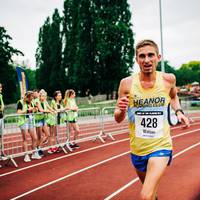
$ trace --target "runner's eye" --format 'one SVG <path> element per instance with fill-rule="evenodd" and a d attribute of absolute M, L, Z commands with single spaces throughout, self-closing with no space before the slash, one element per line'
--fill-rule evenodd
<path fill-rule="evenodd" d="M 145 59 L 146 57 L 151 58 L 152 58 L 156 55 L 153 53 L 148 53 L 147 55 L 143 54 L 140 54 L 139 57 L 141 59 Z"/>
<path fill-rule="evenodd" d="M 155 54 L 153 53 L 149 53 L 148 56 L 150 58 L 154 57 Z"/>
<path fill-rule="evenodd" d="M 145 59 L 145 54 L 140 54 L 139 57 L 141 59 Z"/>

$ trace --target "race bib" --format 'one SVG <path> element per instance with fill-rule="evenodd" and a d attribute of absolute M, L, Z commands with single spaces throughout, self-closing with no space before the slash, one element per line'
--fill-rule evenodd
<path fill-rule="evenodd" d="M 149 139 L 152 138 L 160 138 L 163 136 L 164 130 L 164 115 L 162 111 L 136 111 L 135 116 L 135 123 L 136 137 Z"/>

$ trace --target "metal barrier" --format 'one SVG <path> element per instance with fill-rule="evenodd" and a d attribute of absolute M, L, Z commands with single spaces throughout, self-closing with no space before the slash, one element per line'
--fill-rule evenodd
<path fill-rule="evenodd" d="M 11 115 L 7 115 L 3 118 L 2 143 L 2 150 L 1 150 L 7 159 L 8 161 L 12 161 L 12 162 L 16 167 L 18 166 L 14 158 L 22 156 L 26 154 L 32 154 L 37 151 L 36 147 L 37 145 L 37 141 L 35 141 L 37 138 L 38 134 L 36 134 L 37 125 L 37 121 L 36 116 L 42 116 L 46 118 L 48 114 L 46 113 L 38 113 L 36 114 L 31 114 L 21 115 L 17 114 Z M 61 147 L 61 148 L 66 154 L 67 152 L 64 148 L 65 142 L 62 143 L 58 140 L 60 139 L 60 135 L 56 132 L 56 143 L 52 145 L 43 144 L 41 147 L 41 150 L 46 150 L 53 147 Z M 33 135 L 37 135 L 33 138 L 26 132 L 23 139 L 22 134 L 21 128 L 25 128 L 25 124 L 29 124 L 30 128 L 32 128 L 28 130 L 32 130 Z M 27 149 L 26 151 L 23 147 L 23 142 L 27 143 Z M 34 139 L 35 144 L 35 148 L 32 147 L 33 141 Z M 57 114 L 55 114 L 54 118 L 57 118 Z M 48 131 L 48 137 L 49 135 L 49 129 Z M 66 135 L 65 133 L 65 137 L 66 139 Z"/>
<path fill-rule="evenodd" d="M 120 124 L 115 121 L 114 118 L 114 113 L 115 107 L 105 107 L 102 109 L 101 124 L 101 133 L 102 139 L 104 135 L 106 139 L 107 137 L 112 138 L 110 139 L 115 140 L 113 136 L 113 135 L 128 132 L 128 125 L 127 118 L 122 122 Z"/>
<path fill-rule="evenodd" d="M 21 134 L 18 124 L 18 121 L 19 115 L 7 115 L 3 118 L 3 122 L 2 139 L 2 151 L 3 153 L 6 157 L 8 161 L 11 160 L 13 164 L 17 167 L 18 166 L 14 159 L 15 155 L 21 156 L 22 150 Z"/>
<path fill-rule="evenodd" d="M 67 113 L 50 114 L 44 113 L 27 114 L 25 115 L 14 114 L 12 115 L 7 115 L 3 118 L 2 141 L 2 145 L 1 150 L 4 154 L 8 161 L 12 161 L 12 162 L 17 168 L 18 166 L 14 158 L 22 156 L 26 154 L 32 154 L 37 150 L 32 148 L 32 139 L 28 133 L 26 136 L 28 149 L 26 152 L 23 147 L 23 139 L 22 134 L 20 128 L 20 124 L 23 120 L 27 120 L 32 123 L 34 132 L 35 134 L 37 128 L 38 116 L 42 115 L 46 119 L 50 118 L 54 120 L 58 119 L 58 115 L 66 115 Z M 103 142 L 104 142 L 100 135 L 101 131 L 101 108 L 90 108 L 88 109 L 80 109 L 78 112 L 78 122 L 81 131 L 78 137 L 75 141 L 69 130 L 70 123 L 67 121 L 67 117 L 59 122 L 57 121 L 55 125 L 56 134 L 56 140 L 53 145 L 47 144 L 43 144 L 40 149 L 44 151 L 53 147 L 60 147 L 65 153 L 69 153 L 66 151 L 72 151 L 70 144 L 73 142 L 80 143 L 78 142 L 93 140 L 97 137 Z M 50 134 L 50 127 L 48 130 Z"/>
<path fill-rule="evenodd" d="M 91 108 L 79 109 L 78 114 L 78 123 L 80 128 L 80 132 L 79 139 L 75 142 L 79 142 L 87 140 L 93 140 L 96 138 L 100 139 L 100 141 L 104 142 L 100 135 L 101 131 L 101 109 L 98 107 L 93 107 L 95 108 Z"/>
<path fill-rule="evenodd" d="M 181 97 L 180 100 L 181 106 L 185 114 L 187 115 L 191 122 L 192 122 L 196 119 L 199 119 L 200 117 L 200 109 L 198 109 L 200 105 L 200 99 L 197 100 L 196 97 L 190 96 L 186 97 Z"/>

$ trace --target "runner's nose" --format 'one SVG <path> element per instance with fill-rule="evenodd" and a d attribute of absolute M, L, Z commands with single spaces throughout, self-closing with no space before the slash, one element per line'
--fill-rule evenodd
<path fill-rule="evenodd" d="M 145 56 L 144 61 L 146 63 L 148 63 L 150 60 L 149 56 Z"/>

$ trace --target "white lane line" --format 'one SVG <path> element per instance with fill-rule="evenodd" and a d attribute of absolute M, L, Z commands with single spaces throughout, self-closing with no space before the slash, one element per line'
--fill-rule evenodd
<path fill-rule="evenodd" d="M 122 187 L 110 195 L 103 200 L 109 200 L 120 193 L 124 190 L 129 187 L 136 182 L 140 180 L 139 179 L 138 177 L 134 179 L 127 184 Z"/>
<path fill-rule="evenodd" d="M 20 195 L 15 197 L 10 200 L 13 200 L 18 199 L 32 193 L 48 186 L 53 184 L 70 177 L 77 174 L 85 171 L 92 168 L 105 163 L 107 162 L 115 159 L 125 155 L 131 152 L 129 151 L 123 153 L 112 157 L 99 162 L 95 164 L 89 166 L 80 170 L 74 172 L 65 176 L 55 180 L 43 185 L 36 188 Z M 197 130 L 189 131 L 185 133 L 179 134 L 179 138 L 182 135 L 188 134 L 196 131 L 199 130 L 198 128 Z M 139 180 L 136 180 L 137 178 L 133 180 L 132 180 L 130 184 L 129 182 L 129 186 L 134 183 Z M 121 189 L 122 192 L 125 189 Z M 128 187 L 128 186 L 124 186 L 124 187 Z"/>
<path fill-rule="evenodd" d="M 182 129 L 186 127 L 183 125 L 177 125 L 179 126 L 171 127 L 170 130 L 174 130 L 177 129 L 182 128 Z M 200 123 L 200 122 L 193 122 L 195 123 L 191 123 L 190 126 L 190 127 L 194 125 L 199 125 Z"/>
<path fill-rule="evenodd" d="M 42 165 L 48 163 L 52 162 L 65 158 L 69 157 L 83 153 L 94 150 L 105 147 L 111 145 L 112 145 L 123 142 L 129 140 L 129 138 L 124 138 L 126 139 L 122 139 L 118 141 L 116 141 L 109 143 L 94 147 L 87 149 L 72 153 L 59 157 L 45 161 L 32 165 L 12 171 L 2 174 L 0 174 L 0 178 L 1 177 L 15 173 L 28 169 Z"/>
<path fill-rule="evenodd" d="M 196 130 L 189 131 L 179 134 L 172 136 L 172 139 L 185 135 L 195 132 L 200 131 L 200 129 L 194 129 Z"/>
<path fill-rule="evenodd" d="M 113 197 L 117 195 L 124 190 L 129 187 L 136 182 L 139 181 L 139 178 L 136 178 L 134 179 L 127 184 L 122 187 L 110 195 L 103 200 L 109 200 L 113 198 Z M 179 152 L 173 156 L 173 160 L 174 159 L 186 152 L 194 148 L 199 145 L 200 145 L 200 142 L 199 142 L 195 144 L 191 146 L 190 146 L 187 148 Z"/>
<path fill-rule="evenodd" d="M 188 151 L 191 149 L 192 149 L 198 146 L 199 144 L 200 146 L 200 142 L 197 142 L 199 143 L 194 143 L 196 144 L 192 145 L 185 149 L 179 152 L 173 156 L 173 160 L 174 159 L 179 156 Z"/>
<path fill-rule="evenodd" d="M 99 165 L 103 164 L 107 162 L 118 158 L 130 153 L 130 151 L 126 151 L 128 152 L 125 152 L 116 156 L 114 156 L 110 158 L 89 166 L 80 170 L 74 172 L 65 176 L 50 182 L 34 189 L 22 194 L 11 199 L 11 200 L 15 200 L 25 196 L 34 192 L 41 189 L 53 184 L 63 180 L 70 177 L 85 171 L 95 167 Z"/>

